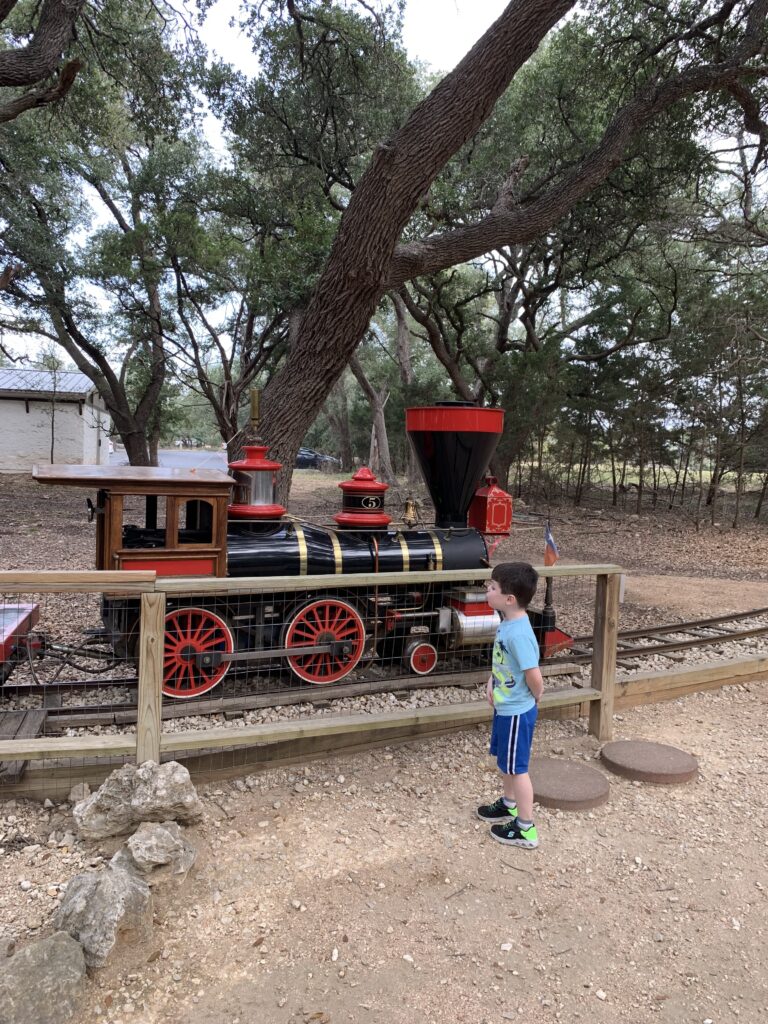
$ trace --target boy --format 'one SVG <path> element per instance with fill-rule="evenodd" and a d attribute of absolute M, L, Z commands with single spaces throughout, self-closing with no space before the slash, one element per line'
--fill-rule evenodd
<path fill-rule="evenodd" d="M 494 710 L 490 754 L 496 756 L 503 783 L 503 796 L 491 804 L 477 807 L 477 815 L 481 820 L 492 823 L 491 836 L 499 842 L 531 849 L 538 846 L 538 836 L 533 820 L 533 787 L 527 770 L 539 702 L 543 689 L 543 680 L 538 666 L 539 650 L 526 610 L 536 591 L 538 575 L 530 564 L 517 562 L 496 565 L 487 586 L 488 604 L 502 616 L 493 648 L 492 672 L 487 683 L 487 698 Z"/>

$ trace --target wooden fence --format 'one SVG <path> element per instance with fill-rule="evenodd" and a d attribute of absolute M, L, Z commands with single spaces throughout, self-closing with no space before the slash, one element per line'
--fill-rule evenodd
<path fill-rule="evenodd" d="M 162 728 L 162 680 L 166 595 L 208 596 L 339 589 L 371 586 L 370 575 L 238 578 L 234 579 L 158 578 L 154 572 L 0 572 L 0 594 L 90 593 L 134 595 L 140 597 L 141 617 L 136 733 L 69 737 L 47 736 L 0 740 L 0 761 L 82 760 L 86 764 L 79 777 L 93 779 L 100 759 L 119 758 L 160 761 L 166 755 L 180 756 L 253 747 L 284 751 L 290 760 L 290 745 L 310 756 L 321 756 L 333 749 L 353 750 L 374 741 L 383 743 L 470 726 L 488 720 L 491 711 L 483 701 L 422 708 L 410 708 L 378 714 L 335 715 L 270 724 L 163 733 Z M 616 659 L 621 569 L 613 564 L 537 567 L 545 577 L 595 577 L 594 640 L 590 686 L 546 692 L 540 704 L 543 714 L 565 708 L 588 709 L 590 732 L 601 740 L 610 740 L 616 693 Z M 488 579 L 491 570 L 386 573 L 386 585 L 404 584 L 478 582 Z M 332 685 L 326 696 L 333 697 Z"/>

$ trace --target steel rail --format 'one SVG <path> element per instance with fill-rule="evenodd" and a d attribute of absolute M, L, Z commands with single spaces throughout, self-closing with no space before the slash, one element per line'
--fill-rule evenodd
<path fill-rule="evenodd" d="M 656 634 L 679 632 L 685 632 L 687 627 L 693 628 L 714 625 L 725 622 L 738 621 L 768 614 L 768 606 L 747 612 L 730 614 L 711 618 L 692 620 L 685 622 L 666 624 L 656 627 L 645 627 L 633 630 L 621 630 L 618 634 L 619 639 L 626 638 L 648 636 Z M 574 643 L 592 642 L 592 635 L 573 637 Z"/>
<path fill-rule="evenodd" d="M 396 691 L 408 691 L 459 685 L 450 673 L 425 677 L 406 677 L 333 684 L 326 686 L 283 687 L 253 694 L 198 698 L 180 703 L 176 701 L 163 705 L 163 719 L 213 714 L 235 713 L 299 703 L 321 703 L 334 698 L 363 696 Z M 768 625 L 680 641 L 644 646 L 620 646 L 623 640 L 686 632 L 697 628 L 714 627 L 721 623 L 739 621 L 768 614 L 768 607 L 747 612 L 618 632 L 618 660 L 646 657 L 743 639 L 768 633 Z M 95 705 L 76 705 L 46 708 L 51 724 L 61 719 L 62 727 L 75 726 L 76 720 L 90 725 L 129 724 L 136 720 L 135 703 L 113 704 L 110 710 L 100 710 Z M 58 680 L 49 684 L 7 684 L 3 689 L 5 696 L 60 692 L 69 689 L 89 690 L 118 686 L 134 689 L 137 685 L 136 677 L 100 680 L 87 679 L 64 681 Z M 591 660 L 591 650 L 572 651 L 562 658 L 548 659 L 545 663 L 555 669 L 569 663 L 582 664 Z M 592 636 L 574 637 L 574 645 L 592 644 Z M 242 674 L 238 673 L 231 678 L 234 683 Z M 473 675 L 471 671 L 466 674 L 467 680 Z M 475 682 L 463 685 L 475 686 Z"/>

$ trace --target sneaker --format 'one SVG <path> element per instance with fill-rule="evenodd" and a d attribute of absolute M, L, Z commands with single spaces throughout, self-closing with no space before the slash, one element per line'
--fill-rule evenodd
<path fill-rule="evenodd" d="M 517 807 L 509 809 L 504 802 L 502 798 L 498 798 L 494 803 L 487 805 L 483 805 L 477 808 L 476 813 L 477 817 L 486 822 L 506 822 L 517 817 L 518 813 Z"/>
<path fill-rule="evenodd" d="M 533 825 L 524 830 L 520 827 L 516 818 L 502 824 L 493 825 L 490 830 L 491 836 L 498 841 L 505 844 L 518 846 L 529 849 L 535 849 L 538 845 L 537 828 Z"/>

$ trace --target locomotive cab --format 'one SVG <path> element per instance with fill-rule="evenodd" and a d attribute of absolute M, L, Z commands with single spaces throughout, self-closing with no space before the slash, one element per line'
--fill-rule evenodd
<path fill-rule="evenodd" d="M 96 568 L 100 570 L 155 570 L 160 576 L 227 576 L 227 505 L 233 481 L 227 474 L 215 470 L 150 467 L 114 467 L 71 465 L 34 466 L 33 479 L 46 484 L 86 487 L 97 492 L 97 504 L 88 501 L 90 517 L 96 521 Z"/>

